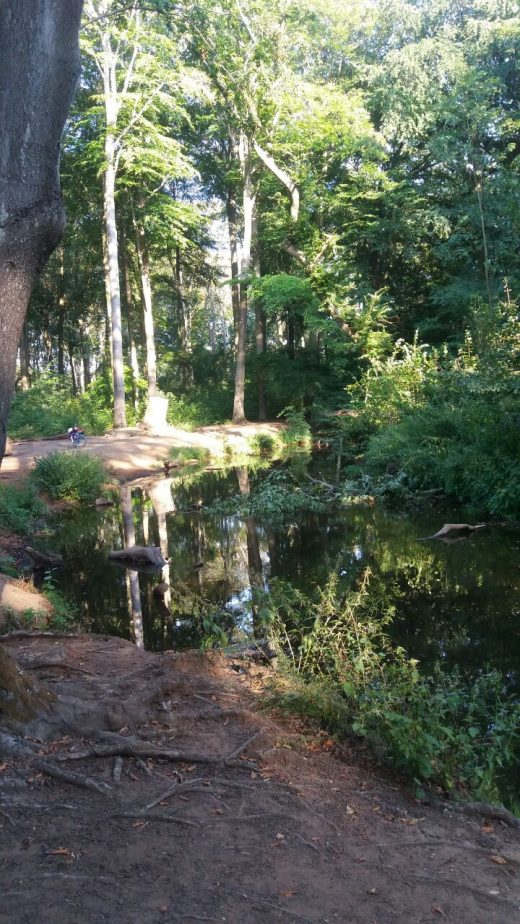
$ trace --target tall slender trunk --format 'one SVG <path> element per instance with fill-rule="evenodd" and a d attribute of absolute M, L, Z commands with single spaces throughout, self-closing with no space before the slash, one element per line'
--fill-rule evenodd
<path fill-rule="evenodd" d="M 78 393 L 78 383 L 74 361 L 73 349 L 71 345 L 69 345 L 68 352 L 70 368 L 71 372 L 72 394 L 75 395 Z"/>
<path fill-rule="evenodd" d="M 126 323 L 127 323 L 128 345 L 129 364 L 132 371 L 132 398 L 134 409 L 137 412 L 138 404 L 138 395 L 137 382 L 140 377 L 139 365 L 137 351 L 134 334 L 133 320 L 132 316 L 133 312 L 133 296 L 131 280 L 130 265 L 124 232 L 122 233 L 123 270 L 125 293 Z"/>
<path fill-rule="evenodd" d="M 231 274 L 232 280 L 237 280 L 240 274 L 239 261 L 238 228 L 238 209 L 236 199 L 232 193 L 228 193 L 226 201 L 226 214 L 227 218 L 230 250 Z M 238 282 L 232 282 L 231 289 L 231 295 L 235 341 L 235 348 L 237 343 L 239 318 L 240 294 L 239 286 Z"/>
<path fill-rule="evenodd" d="M 135 226 L 136 236 L 136 250 L 138 261 L 141 287 L 145 341 L 148 399 L 157 396 L 157 371 L 152 291 L 151 286 L 149 261 L 144 228 L 136 222 Z"/>
<path fill-rule="evenodd" d="M 265 312 L 259 299 L 255 299 L 254 303 L 255 319 L 255 344 L 257 357 L 262 357 L 266 349 L 266 321 Z M 265 370 L 262 359 L 258 361 L 257 373 L 258 420 L 264 422 L 267 418 L 265 394 Z M 255 198 L 252 221 L 252 251 L 254 276 L 261 277 L 261 271 L 259 245 L 257 208 Z"/>
<path fill-rule="evenodd" d="M 25 320 L 22 329 L 19 351 L 20 359 L 20 386 L 23 391 L 27 391 L 30 386 L 31 381 L 30 366 L 30 350 L 27 319 Z"/>
<path fill-rule="evenodd" d="M 180 248 L 177 245 L 176 250 L 175 267 L 177 300 L 179 320 L 179 326 L 182 349 L 185 358 L 184 367 L 184 386 L 188 389 L 193 386 L 194 381 L 193 372 L 193 365 L 191 357 L 192 350 L 191 331 L 191 314 L 189 306 L 184 296 L 181 254 Z"/>
<path fill-rule="evenodd" d="M 483 206 L 482 183 L 482 173 L 477 174 L 476 185 L 476 189 L 479 211 L 479 215 L 481 224 L 482 244 L 483 242 L 484 271 L 486 290 L 489 307 L 493 308 L 493 300 L 490 277 L 490 263 L 489 256 L 487 235 L 484 212 Z"/>
<path fill-rule="evenodd" d="M 251 270 L 253 219 L 255 203 L 255 195 L 252 176 L 250 146 L 247 138 L 243 132 L 240 139 L 240 158 L 243 180 L 243 236 L 239 311 L 236 356 L 235 386 L 233 412 L 233 423 L 240 423 L 246 421 L 244 404 L 247 334 L 247 320 L 248 298 L 247 292 L 248 280 Z"/>
<path fill-rule="evenodd" d="M 110 294 L 110 306 L 114 411 L 113 416 L 115 428 L 127 427 L 126 416 L 124 382 L 124 370 L 121 313 L 121 302 L 119 272 L 119 259 L 115 199 L 116 159 L 116 148 L 115 131 L 117 119 L 117 89 L 115 73 L 115 57 L 112 50 L 108 33 L 102 33 L 104 98 L 106 116 L 104 189 L 108 274 Z"/>

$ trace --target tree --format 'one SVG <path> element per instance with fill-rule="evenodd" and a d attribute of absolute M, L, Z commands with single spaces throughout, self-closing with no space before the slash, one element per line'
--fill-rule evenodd
<path fill-rule="evenodd" d="M 61 199 L 58 169 L 60 140 L 79 72 L 78 34 L 83 0 L 6 0 L 0 6 L 0 122 L 2 129 L 0 140 L 0 283 L 2 348 L 0 352 L 0 463 L 4 453 L 7 431 L 7 421 L 15 377 L 17 350 L 32 288 L 39 273 L 61 237 L 65 220 Z"/>

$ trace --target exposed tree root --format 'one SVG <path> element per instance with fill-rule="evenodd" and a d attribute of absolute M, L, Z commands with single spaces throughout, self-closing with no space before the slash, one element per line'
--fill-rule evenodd
<path fill-rule="evenodd" d="M 159 812 L 149 812 L 137 811 L 135 812 L 122 812 L 114 813 L 109 817 L 116 818 L 122 818 L 140 820 L 146 821 L 147 820 L 172 822 L 187 826 L 196 827 L 200 826 L 198 822 L 193 821 L 174 815 L 166 814 Z"/>
<path fill-rule="evenodd" d="M 52 756 L 55 761 L 62 762 L 96 757 L 100 758 L 121 756 L 167 760 L 173 762 L 196 763 L 230 767 L 238 767 L 242 769 L 254 769 L 254 765 L 249 762 L 236 759 L 261 732 L 257 731 L 230 754 L 226 757 L 216 757 L 164 748 L 132 738 L 128 738 L 108 732 L 99 732 L 101 738 L 110 740 L 110 744 L 96 746 L 82 751 L 58 753 Z"/>
<path fill-rule="evenodd" d="M 103 794 L 111 793 L 112 789 L 108 784 L 101 782 L 95 780 L 82 774 L 78 774 L 68 771 L 62 769 L 42 760 L 35 760 L 32 765 L 44 774 L 56 779 L 76 786 L 85 788 Z"/>

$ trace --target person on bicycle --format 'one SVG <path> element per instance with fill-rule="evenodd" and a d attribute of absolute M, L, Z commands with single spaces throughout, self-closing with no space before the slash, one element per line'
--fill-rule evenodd
<path fill-rule="evenodd" d="M 77 425 L 73 425 L 72 427 L 68 428 L 69 440 L 73 445 L 79 433 L 81 432 Z"/>

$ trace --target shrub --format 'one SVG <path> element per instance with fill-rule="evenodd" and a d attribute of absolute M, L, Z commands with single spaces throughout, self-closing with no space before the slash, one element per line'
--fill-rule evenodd
<path fill-rule="evenodd" d="M 8 486 L 0 485 L 0 525 L 14 533 L 25 534 L 29 533 L 33 527 L 35 519 L 42 516 L 46 510 L 46 506 L 38 497 L 34 485 L 27 483 L 21 486 Z"/>
<path fill-rule="evenodd" d="M 414 780 L 440 786 L 446 790 L 498 801 L 505 794 L 504 774 L 516 765 L 520 756 L 520 704 L 505 693 L 504 679 L 494 670 L 467 682 L 457 670 L 445 674 L 437 667 L 430 676 L 421 676 L 416 661 L 407 657 L 403 649 L 393 646 L 385 631 L 394 614 L 370 587 L 370 574 L 368 570 L 359 589 L 339 598 L 337 577 L 331 580 L 314 602 L 283 582 L 272 581 L 270 606 L 273 617 L 271 624 L 272 641 L 298 680 L 282 698 L 288 708 L 321 717 L 329 729 L 339 734 L 354 733 L 366 739 L 380 754 Z"/>
<path fill-rule="evenodd" d="M 73 451 L 52 453 L 45 457 L 39 458 L 31 475 L 31 481 L 38 489 L 47 492 L 54 500 L 64 500 L 76 503 L 93 503 L 101 491 L 102 486 L 106 478 L 106 471 L 101 460 L 92 456 Z"/>

